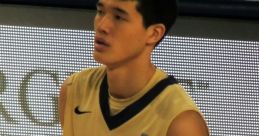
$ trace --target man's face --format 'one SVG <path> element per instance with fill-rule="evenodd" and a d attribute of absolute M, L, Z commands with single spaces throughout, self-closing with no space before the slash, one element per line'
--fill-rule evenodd
<path fill-rule="evenodd" d="M 93 55 L 96 60 L 101 63 L 105 65 L 112 66 L 117 66 L 128 63 L 133 62 L 142 56 L 145 49 L 147 32 L 143 25 L 142 15 L 136 10 L 137 1 L 129 0 L 99 0 L 97 7 L 97 13 L 94 22 L 94 26 L 96 34 L 95 36 L 94 49 Z"/>

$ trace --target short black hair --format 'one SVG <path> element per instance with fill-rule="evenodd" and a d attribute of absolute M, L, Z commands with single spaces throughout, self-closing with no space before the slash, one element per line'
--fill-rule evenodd
<path fill-rule="evenodd" d="M 146 28 L 147 28 L 151 25 L 161 23 L 165 25 L 166 31 L 165 29 L 165 34 L 167 34 L 170 29 L 174 24 L 178 15 L 178 9 L 177 0 L 137 0 L 138 3 L 136 8 L 138 12 L 142 15 L 144 26 Z M 162 37 L 161 41 L 163 39 Z"/>

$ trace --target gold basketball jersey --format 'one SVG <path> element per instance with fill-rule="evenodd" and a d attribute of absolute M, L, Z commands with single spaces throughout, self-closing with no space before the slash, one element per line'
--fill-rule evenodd
<path fill-rule="evenodd" d="M 173 119 L 182 112 L 189 110 L 199 111 L 194 102 L 186 92 L 174 79 L 167 86 L 168 76 L 162 70 L 158 69 L 145 87 L 135 95 L 130 98 L 124 99 L 118 99 L 114 98 L 109 94 L 106 76 L 106 66 L 102 66 L 97 68 L 90 68 L 74 74 L 68 79 L 67 99 L 65 108 L 63 134 L 65 136 L 166 136 L 167 131 Z"/>

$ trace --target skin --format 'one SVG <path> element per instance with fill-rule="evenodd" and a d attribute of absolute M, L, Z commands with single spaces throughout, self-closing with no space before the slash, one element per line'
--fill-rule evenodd
<path fill-rule="evenodd" d="M 165 26 L 162 24 L 155 24 L 145 28 L 143 24 L 143 20 L 141 14 L 136 9 L 137 1 L 128 0 L 100 0 L 97 6 L 97 13 L 94 22 L 94 26 L 96 34 L 95 36 L 94 49 L 93 55 L 95 60 L 107 66 L 107 71 L 109 90 L 113 97 L 122 98 L 127 98 L 132 96 L 144 87 L 154 74 L 156 68 L 151 61 L 151 54 L 156 44 L 163 36 L 165 32 Z M 174 119 L 168 129 L 167 136 L 208 136 L 208 130 L 204 120 L 197 112 L 191 111 L 186 111 Z M 59 112 L 62 128 L 64 123 L 64 110 L 66 98 L 66 82 L 65 80 L 60 90 L 59 105 Z"/>

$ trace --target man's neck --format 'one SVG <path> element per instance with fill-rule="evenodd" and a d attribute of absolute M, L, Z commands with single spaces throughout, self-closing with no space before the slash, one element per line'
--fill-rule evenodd
<path fill-rule="evenodd" d="M 130 97 L 134 95 L 143 89 L 154 74 L 156 69 L 154 65 L 151 63 L 147 65 L 136 66 L 132 67 L 122 67 L 114 69 L 107 69 L 108 81 L 109 89 L 110 93 L 113 97 L 120 98 L 126 98 Z"/>

